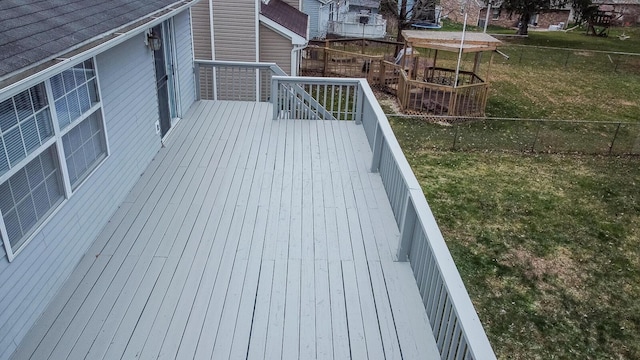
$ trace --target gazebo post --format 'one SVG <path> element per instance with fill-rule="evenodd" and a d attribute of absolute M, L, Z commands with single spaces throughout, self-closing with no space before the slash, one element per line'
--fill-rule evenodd
<path fill-rule="evenodd" d="M 494 57 L 494 52 L 491 52 L 490 60 L 489 63 L 487 71 L 487 75 L 485 81 L 486 84 L 488 85 L 490 82 L 490 77 L 491 69 Z"/>
<path fill-rule="evenodd" d="M 479 72 L 480 65 L 482 54 L 482 52 L 476 52 L 474 60 L 474 65 L 473 70 L 474 74 L 478 74 Z"/>

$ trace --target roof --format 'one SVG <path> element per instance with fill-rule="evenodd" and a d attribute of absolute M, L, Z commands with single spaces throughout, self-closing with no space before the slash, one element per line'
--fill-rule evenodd
<path fill-rule="evenodd" d="M 308 19 L 308 15 L 302 12 L 281 0 L 271 0 L 266 3 L 261 0 L 261 6 L 260 13 L 269 19 L 286 28 L 298 35 L 304 38 L 307 38 Z"/>
<path fill-rule="evenodd" d="M 186 3 L 190 1 L 162 0 L 110 0 L 106 1 L 84 0 L 1 0 L 0 5 L 0 73 L 0 78 L 58 57 L 87 43 L 108 35 L 123 27 L 149 15 L 177 3 Z"/>
<path fill-rule="evenodd" d="M 374 8 L 376 9 L 380 7 L 380 0 L 350 0 L 349 3 L 350 6 L 357 6 L 370 8 Z"/>
<path fill-rule="evenodd" d="M 429 48 L 450 51 L 459 51 L 461 47 L 462 36 L 462 32 L 431 31 L 419 30 L 403 30 L 402 35 L 411 46 L 422 48 Z M 466 32 L 464 35 L 464 40 L 462 48 L 464 52 L 473 52 L 490 51 L 495 50 L 501 41 L 485 33 L 473 32 Z"/>
<path fill-rule="evenodd" d="M 593 0 L 592 3 L 595 4 L 618 5 L 640 5 L 640 0 Z"/>

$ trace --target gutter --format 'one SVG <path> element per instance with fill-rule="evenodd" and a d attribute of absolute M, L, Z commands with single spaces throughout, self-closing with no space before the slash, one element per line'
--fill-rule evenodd
<path fill-rule="evenodd" d="M 74 46 L 63 53 L 58 54 L 6 75 L 0 78 L 0 92 L 12 94 L 37 84 L 49 78 L 51 73 L 61 71 L 93 57 L 107 49 L 114 47 L 155 26 L 196 4 L 199 0 L 181 0 L 144 17 L 136 20 Z M 19 75 L 30 71 L 34 73 L 11 83 L 11 80 Z M 51 62 L 55 63 L 47 66 Z"/>

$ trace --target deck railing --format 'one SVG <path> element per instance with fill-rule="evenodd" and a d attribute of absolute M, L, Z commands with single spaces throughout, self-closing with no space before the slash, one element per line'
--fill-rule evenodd
<path fill-rule="evenodd" d="M 400 239 L 397 256 L 399 261 L 409 261 L 411 265 L 442 359 L 496 359 L 494 354 L 457 269 L 418 182 L 397 141 L 389 123 L 366 80 L 360 79 L 289 77 L 273 76 L 272 81 L 272 93 L 278 93 L 272 99 L 275 120 L 284 112 L 306 119 L 314 118 L 303 111 L 295 111 L 305 107 L 304 100 L 285 89 L 294 85 L 307 89 L 319 104 L 331 111 L 338 103 L 338 110 L 346 91 L 354 96 L 345 102 L 345 111 L 340 113 L 350 114 L 357 124 L 362 124 L 373 153 L 371 170 L 380 174 L 400 231 Z"/>
<path fill-rule="evenodd" d="M 271 77 L 275 75 L 283 76 L 287 74 L 274 63 L 259 63 L 201 60 L 194 60 L 194 67 L 198 99 L 215 100 L 269 101 L 271 81 Z"/>
<path fill-rule="evenodd" d="M 341 21 L 329 21 L 328 26 L 328 33 L 339 35 L 345 37 L 382 38 L 386 35 L 386 20 L 379 14 L 346 13 Z"/>

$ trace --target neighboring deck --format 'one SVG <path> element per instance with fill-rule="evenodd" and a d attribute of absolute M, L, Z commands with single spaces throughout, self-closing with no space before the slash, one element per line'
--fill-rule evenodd
<path fill-rule="evenodd" d="M 271 120 L 270 103 L 203 101 L 194 105 L 188 115 L 178 124 L 159 153 L 61 290 L 15 352 L 14 359 L 120 359 L 189 359 L 193 358 L 238 359 L 330 359 L 395 359 L 440 358 L 409 263 L 392 261 L 400 236 L 379 175 L 368 171 L 372 155 L 362 127 L 350 121 Z"/>

